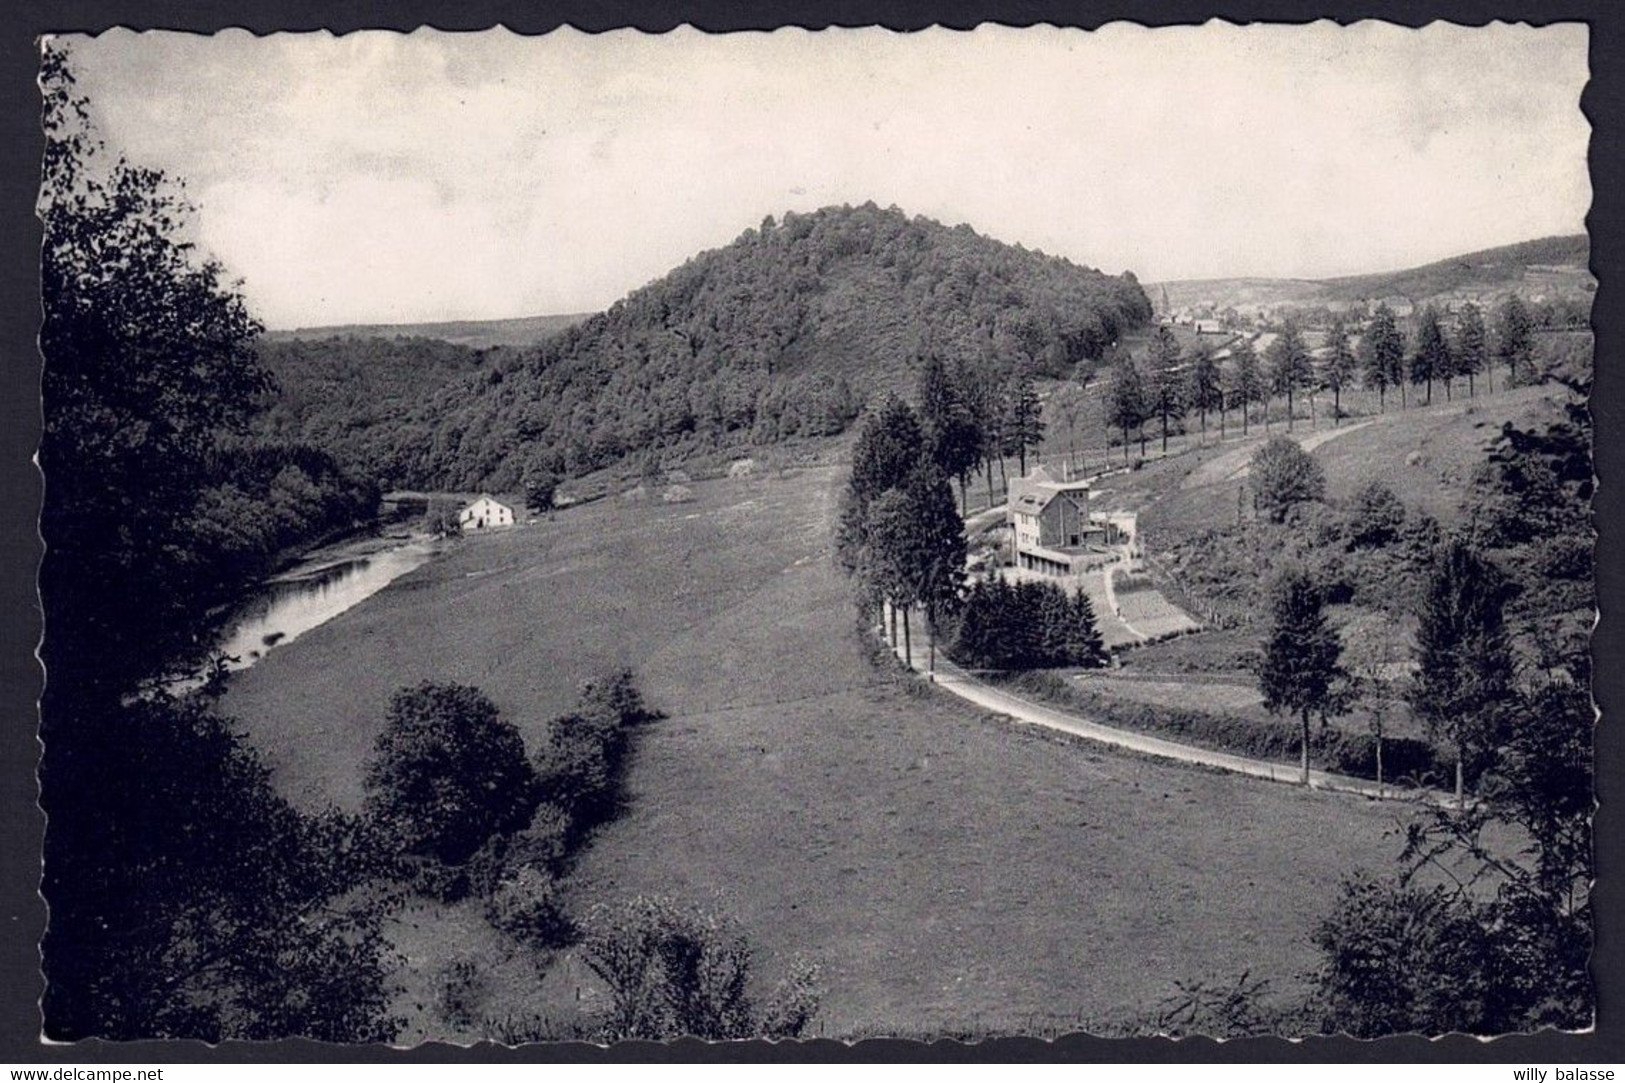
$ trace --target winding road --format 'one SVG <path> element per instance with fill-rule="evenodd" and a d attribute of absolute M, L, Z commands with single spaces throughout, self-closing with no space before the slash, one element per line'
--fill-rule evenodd
<path fill-rule="evenodd" d="M 1150 756 L 1278 782 L 1301 784 L 1301 767 L 1203 748 L 1099 723 L 991 686 L 971 676 L 938 653 L 934 675 L 927 671 L 928 650 L 922 643 L 916 651 L 912 671 L 928 678 L 945 691 L 989 711 L 1006 716 L 1018 722 L 1034 725 Z M 1454 804 L 1453 796 L 1438 791 L 1399 789 L 1389 786 L 1379 787 L 1372 781 L 1311 769 L 1308 784 L 1313 789 L 1352 794 L 1372 799 L 1430 803 L 1445 806 Z M 890 646 L 901 662 L 905 659 L 901 643 Z"/>

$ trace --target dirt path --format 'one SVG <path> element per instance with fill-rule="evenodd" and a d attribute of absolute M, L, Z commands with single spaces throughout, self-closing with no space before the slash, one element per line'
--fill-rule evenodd
<path fill-rule="evenodd" d="M 1248 476 L 1251 456 L 1264 441 L 1266 437 L 1262 433 L 1247 439 L 1243 446 L 1230 450 L 1195 469 L 1181 483 L 1180 488 L 1189 489 L 1239 480 Z M 1323 429 L 1306 432 L 1282 432 L 1271 435 L 1284 435 L 1298 442 L 1306 452 L 1312 452 L 1320 446 L 1341 436 L 1358 431 L 1374 423 L 1377 419 L 1370 419 L 1329 429 Z"/>
<path fill-rule="evenodd" d="M 1019 722 L 1042 727 L 1151 756 L 1277 782 L 1300 783 L 1301 767 L 1207 749 L 1094 722 L 1073 713 L 1046 706 L 991 686 L 970 676 L 943 657 L 939 650 L 933 680 L 942 689 L 987 710 L 1006 715 Z M 1454 799 L 1438 791 L 1397 790 L 1362 779 L 1311 769 L 1309 785 L 1314 789 L 1353 794 L 1372 799 L 1448 804 Z M 913 672 L 926 675 L 929 655 L 923 641 L 914 650 Z M 901 643 L 892 648 L 900 660 L 904 657 Z"/>

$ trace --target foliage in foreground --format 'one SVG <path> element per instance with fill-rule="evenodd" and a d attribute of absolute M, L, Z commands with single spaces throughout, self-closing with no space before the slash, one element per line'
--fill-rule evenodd
<path fill-rule="evenodd" d="M 157 698 L 73 718 L 83 741 L 56 747 L 41 776 L 50 804 L 51 861 L 46 864 L 44 891 L 52 906 L 45 947 L 50 964 L 45 1002 L 46 1033 L 53 1038 L 264 1040 L 296 1036 L 343 1042 L 389 1040 L 399 1024 L 386 1011 L 392 962 L 381 935 L 381 922 L 392 904 L 362 825 L 336 814 L 306 817 L 277 795 L 265 766 L 205 702 Z M 60 794 L 94 795 L 92 800 L 62 800 Z"/>
<path fill-rule="evenodd" d="M 326 457 L 283 441 L 270 448 L 244 438 L 250 417 L 272 385 L 254 352 L 259 326 L 218 262 L 201 257 L 185 238 L 191 209 L 174 181 L 109 153 L 97 136 L 64 50 L 53 42 L 41 54 L 45 149 L 40 196 L 44 431 L 39 456 L 47 481 L 40 523 L 47 550 L 40 572 L 48 682 L 41 704 L 41 804 L 48 816 L 42 889 L 51 911 L 43 951 L 45 1033 L 53 1039 L 114 1038 L 386 1040 L 397 1027 L 386 1013 L 388 958 L 379 931 L 389 895 L 377 886 L 360 826 L 342 816 L 305 816 L 277 795 L 264 765 L 205 699 L 178 701 L 154 689 L 168 676 L 192 672 L 206 654 L 208 615 L 286 548 L 350 524 L 368 510 L 370 491 L 344 477 Z"/>
<path fill-rule="evenodd" d="M 586 963 L 608 986 L 613 1004 L 602 1023 L 601 1040 L 668 1040 L 690 1036 L 710 1040 L 757 1038 L 791 1038 L 801 1036 L 817 1013 L 820 996 L 817 968 L 803 959 L 794 960 L 787 975 L 764 1000 L 752 990 L 754 955 L 747 941 L 729 919 L 661 897 L 638 896 L 617 906 L 598 905 L 588 920 L 582 955 Z"/>

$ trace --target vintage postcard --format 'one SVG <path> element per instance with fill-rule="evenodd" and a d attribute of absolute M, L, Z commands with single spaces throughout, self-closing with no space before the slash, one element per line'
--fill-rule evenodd
<path fill-rule="evenodd" d="M 41 40 L 44 542 L 45 1038 L 316 1039 L 352 1043 L 1108 1036 L 1494 1034 L 1592 1027 L 1592 354 L 1586 25 L 1230 24 L 1203 26 L 637 33 L 67 34 Z"/>

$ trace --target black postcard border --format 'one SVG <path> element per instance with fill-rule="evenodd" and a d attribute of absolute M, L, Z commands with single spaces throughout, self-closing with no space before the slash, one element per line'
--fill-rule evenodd
<path fill-rule="evenodd" d="M 0 42 L 0 210 L 5 259 L 0 265 L 0 498 L 0 801 L 0 1061 L 22 1064 L 361 1061 L 428 1062 L 777 1062 L 1374 1062 L 1592 1063 L 1625 1061 L 1625 905 L 1622 901 L 1620 779 L 1625 768 L 1625 740 L 1609 718 L 1625 700 L 1620 627 L 1612 616 L 1621 594 L 1621 478 L 1625 476 L 1625 374 L 1611 368 L 1622 342 L 1618 286 L 1625 232 L 1619 121 L 1625 114 L 1620 75 L 1625 55 L 1625 18 L 1603 2 L 1294 3 L 1278 0 L 1243 2 L 1065 3 L 1054 0 L 759 0 L 722 0 L 523 3 L 501 0 L 429 3 L 417 0 L 234 0 L 205 6 L 186 0 L 27 0 L 8 9 Z M 589 32 L 632 26 L 654 33 L 687 23 L 712 31 L 881 24 L 901 31 L 941 25 L 965 29 L 984 22 L 1092 27 L 1123 18 L 1154 25 L 1203 23 L 1212 17 L 1235 22 L 1381 19 L 1415 27 L 1440 18 L 1459 23 L 1584 21 L 1591 26 L 1591 79 L 1581 103 L 1592 123 L 1592 266 L 1600 282 L 1594 314 L 1598 362 L 1592 407 L 1596 422 L 1598 589 L 1603 618 L 1594 640 L 1597 700 L 1605 716 L 1597 731 L 1597 944 L 1592 966 L 1598 986 L 1598 1027 L 1593 1033 L 1511 1036 L 1487 1042 L 1471 1038 L 1355 1040 L 1105 1040 L 1077 1034 L 1052 1042 L 1015 1038 L 974 1043 L 874 1040 L 861 1042 L 627 1043 L 606 1049 L 578 1044 L 521 1047 L 425 1045 L 408 1050 L 295 1041 L 268 1043 L 87 1042 L 52 1046 L 40 1042 L 38 944 L 46 913 L 37 891 L 43 816 L 36 805 L 37 699 L 43 676 L 34 654 L 42 623 L 34 581 L 41 547 L 36 520 L 44 485 L 31 459 L 40 433 L 38 223 L 33 214 L 40 148 L 36 36 L 50 32 L 96 32 L 116 26 L 208 32 L 238 25 L 258 33 L 300 29 L 481 29 L 499 24 L 537 34 L 567 23 Z"/>

